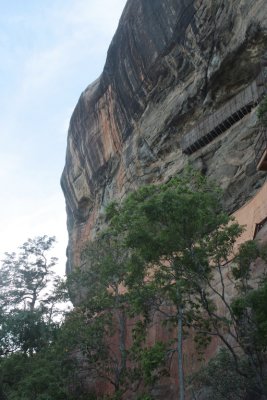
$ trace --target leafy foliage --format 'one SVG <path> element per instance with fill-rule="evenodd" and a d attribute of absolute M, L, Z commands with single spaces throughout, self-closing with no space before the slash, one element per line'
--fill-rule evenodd
<path fill-rule="evenodd" d="M 173 179 L 166 184 L 145 186 L 127 196 L 121 204 L 111 203 L 106 212 L 107 229 L 85 247 L 81 267 L 68 277 L 67 287 L 77 305 L 75 309 L 67 314 L 64 322 L 58 319 L 57 302 L 66 297 L 66 288 L 51 271 L 56 259 L 46 257 L 55 239 L 46 236 L 27 241 L 21 248 L 19 254 L 7 254 L 0 273 L 2 291 L 0 297 L 0 398 L 11 400 L 23 399 L 42 400 L 106 399 L 120 400 L 128 395 L 140 400 L 152 400 L 151 390 L 161 376 L 168 375 L 173 354 L 177 353 L 180 388 L 180 400 L 184 400 L 182 344 L 185 336 L 193 333 L 200 356 L 214 336 L 220 339 L 223 347 L 218 356 L 194 377 L 191 386 L 200 393 L 204 384 L 207 398 L 242 399 L 249 395 L 266 396 L 264 361 L 267 343 L 267 316 L 266 312 L 267 288 L 266 279 L 252 283 L 251 264 L 259 257 L 263 258 L 267 256 L 252 240 L 241 246 L 237 253 L 235 242 L 244 229 L 225 213 L 221 204 L 221 192 L 213 183 L 193 171 L 188 171 L 183 175 Z M 170 334 L 170 341 L 152 341 L 149 332 L 159 315 Z M 88 387 L 88 375 L 94 381 L 113 387 L 109 395 L 96 393 L 95 388 Z M 227 290 L 229 281 L 235 291 L 235 299 L 229 300 Z M 216 379 L 221 381 L 216 387 Z"/>
<path fill-rule="evenodd" d="M 0 367 L 3 385 L 4 390 L 8 399 L 17 400 L 59 400 L 72 399 L 68 394 L 68 387 L 67 382 L 63 374 L 64 370 L 62 368 L 60 361 L 54 352 L 50 349 L 46 349 L 46 350 L 37 354 L 30 358 L 21 353 L 17 353 L 7 358 L 1 360 Z"/>
<path fill-rule="evenodd" d="M 248 346 L 260 353 L 264 353 L 267 348 L 267 311 L 265 306 L 267 299 L 267 283 L 266 278 L 260 283 L 258 288 L 243 294 L 243 296 L 238 297 L 232 302 L 231 306 L 235 315 L 238 320 L 238 324 L 240 339 L 244 342 L 244 346 Z"/>
<path fill-rule="evenodd" d="M 61 290 L 62 284 L 61 280 L 52 270 L 57 260 L 53 257 L 49 259 L 47 254 L 52 248 L 55 238 L 44 236 L 30 239 L 21 246 L 19 254 L 13 253 L 6 253 L 6 257 L 3 261 L 0 271 L 0 284 L 1 288 L 0 305 L 1 312 L 0 317 L 1 324 L 0 329 L 0 351 L 2 355 L 5 355 L 19 351 L 32 355 L 33 353 L 41 350 L 43 346 L 53 340 L 55 330 L 59 327 L 56 318 L 61 312 L 56 306 L 64 297 L 65 293 Z"/>
<path fill-rule="evenodd" d="M 204 177 L 190 170 L 184 175 L 171 180 L 167 184 L 146 186 L 129 195 L 121 205 L 112 205 L 108 211 L 111 227 L 124 234 L 124 242 L 134 256 L 138 255 L 143 262 L 136 264 L 132 262 L 129 279 L 130 299 L 133 292 L 135 307 L 142 311 L 141 303 L 147 319 L 153 309 L 164 314 L 166 320 L 177 326 L 177 348 L 179 364 L 180 398 L 184 399 L 184 391 L 182 387 L 183 378 L 182 351 L 182 337 L 186 328 L 194 325 L 195 329 L 203 331 L 204 324 L 212 334 L 208 321 L 202 317 L 201 312 L 204 304 L 209 306 L 209 315 L 213 306 L 206 289 L 211 283 L 215 268 L 226 262 L 232 254 L 234 243 L 241 233 L 243 228 L 229 218 L 222 208 L 221 201 L 221 193 L 218 188 Z M 206 345 L 209 341 L 207 332 L 196 337 L 199 344 Z"/>
<path fill-rule="evenodd" d="M 136 315 L 134 291 L 130 293 L 127 286 L 133 260 L 132 254 L 125 245 L 124 237 L 114 229 L 110 229 L 99 236 L 95 241 L 88 244 L 83 253 L 83 267 L 70 276 L 68 282 L 71 291 L 78 286 L 83 295 L 79 299 L 79 306 L 66 320 L 62 332 L 66 331 L 66 343 L 71 347 L 71 351 L 78 351 L 82 356 L 83 362 L 81 363 L 88 373 L 112 385 L 114 389 L 114 393 L 111 397 L 118 400 L 127 392 L 137 392 L 142 381 L 145 385 L 151 384 L 163 372 L 157 368 L 164 364 L 163 355 L 159 356 L 161 347 L 157 344 L 149 347 L 145 346 L 146 334 L 146 323 L 129 319 Z M 69 333 L 72 333 L 74 340 L 70 344 Z M 129 331 L 129 321 L 132 327 Z"/>
<path fill-rule="evenodd" d="M 205 397 L 205 400 L 244 400 L 249 393 L 252 379 L 248 380 L 237 372 L 232 356 L 228 350 L 222 348 L 216 356 L 206 365 L 191 377 L 189 383 L 196 399 Z M 244 374 L 249 374 L 249 368 L 246 362 L 240 359 L 240 368 Z"/>
<path fill-rule="evenodd" d="M 27 309 L 34 310 L 36 307 L 36 303 L 42 293 L 42 299 L 41 301 L 44 306 L 48 299 L 48 295 L 43 293 L 53 277 L 54 273 L 52 267 L 56 264 L 57 260 L 54 256 L 48 259 L 46 253 L 52 248 L 55 238 L 44 236 L 28 240 L 21 246 L 19 254 L 13 253 L 6 253 L 6 258 L 2 261 L 2 265 L 0 273 L 1 300 L 1 308 L 7 309 L 14 308 Z M 55 285 L 57 282 L 58 278 L 53 280 Z"/>
<path fill-rule="evenodd" d="M 138 264 L 132 263 L 129 280 L 130 298 L 133 291 L 134 305 L 148 320 L 155 310 L 164 314 L 165 321 L 177 326 L 177 346 L 179 365 L 179 382 L 183 382 L 183 371 L 181 350 L 182 346 L 182 335 L 186 333 L 186 329 L 194 329 L 195 341 L 200 352 L 204 350 L 214 336 L 219 338 L 231 356 L 237 372 L 242 376 L 239 366 L 239 349 L 243 353 L 256 380 L 256 393 L 265 394 L 263 364 L 264 346 L 259 348 L 259 339 L 256 339 L 261 326 L 263 338 L 265 313 L 252 306 L 252 298 L 263 295 L 263 288 L 258 292 L 251 287 L 251 263 L 258 257 L 263 255 L 254 242 L 248 242 L 241 246 L 237 255 L 234 246 L 243 229 L 223 211 L 221 204 L 221 193 L 212 183 L 194 172 L 190 171 L 183 176 L 171 180 L 168 184 L 144 187 L 128 196 L 122 204 L 113 204 L 108 211 L 111 226 L 125 235 L 125 243 L 134 255 L 138 254 L 144 262 Z M 226 288 L 230 280 L 236 289 L 236 306 L 229 301 Z M 238 317 L 235 310 L 239 301 L 242 306 L 242 316 Z M 180 392 L 180 398 L 184 398 L 183 388 Z M 263 316 L 260 324 L 257 314 Z M 178 328 L 182 323 L 183 329 Z"/>
<path fill-rule="evenodd" d="M 55 353 L 54 345 L 60 328 L 60 317 L 63 311 L 58 308 L 59 302 L 66 298 L 66 292 L 63 287 L 61 280 L 52 270 L 56 262 L 55 258 L 49 258 L 48 254 L 53 245 L 55 238 L 45 236 L 30 239 L 21 246 L 18 253 L 7 253 L 0 270 L 0 284 L 1 288 L 0 305 L 0 392 L 3 399 L 13 400 L 22 399 L 33 400 L 68 399 L 66 390 L 67 386 L 62 373 L 62 360 Z"/>

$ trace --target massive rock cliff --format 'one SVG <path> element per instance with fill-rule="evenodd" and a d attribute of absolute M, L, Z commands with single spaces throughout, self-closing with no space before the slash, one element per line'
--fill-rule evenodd
<path fill-rule="evenodd" d="M 128 0 L 115 35 L 110 46 L 102 75 L 83 92 L 73 113 L 69 127 L 66 161 L 61 183 L 65 195 L 68 219 L 69 242 L 68 251 L 68 271 L 79 265 L 81 249 L 84 243 L 100 229 L 103 222 L 103 210 L 110 200 L 123 197 L 126 192 L 146 183 L 165 181 L 182 170 L 188 162 L 217 180 L 224 190 L 225 205 L 230 213 L 243 205 L 263 184 L 266 174 L 256 171 L 253 146 L 257 135 L 257 117 L 253 107 L 219 136 L 190 155 L 183 154 L 180 141 L 199 121 L 221 109 L 232 99 L 255 80 L 260 71 L 260 60 L 267 48 L 267 1 L 260 0 Z"/>

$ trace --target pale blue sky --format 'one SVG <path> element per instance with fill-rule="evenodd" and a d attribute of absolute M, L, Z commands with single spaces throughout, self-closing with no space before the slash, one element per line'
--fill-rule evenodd
<path fill-rule="evenodd" d="M 64 164 L 68 124 L 73 110 L 82 91 L 99 76 L 103 68 L 108 47 L 116 28 L 126 0 L 0 0 L 0 172 L 1 189 L 0 204 L 0 253 L 13 251 L 29 237 L 46 234 L 56 236 L 58 241 L 56 254 L 60 259 L 59 269 L 63 272 L 65 265 L 65 249 L 67 240 L 65 206 L 59 183 Z"/>

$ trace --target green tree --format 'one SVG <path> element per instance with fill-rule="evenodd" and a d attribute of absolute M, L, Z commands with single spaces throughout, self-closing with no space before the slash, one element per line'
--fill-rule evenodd
<path fill-rule="evenodd" d="M 267 287 L 266 277 L 261 280 L 253 288 L 249 279 L 251 271 L 251 261 L 259 251 L 253 241 L 243 245 L 232 269 L 233 277 L 237 285 L 237 295 L 229 304 L 232 314 L 227 318 L 221 326 L 221 329 L 227 325 L 231 326 L 231 332 L 232 346 L 231 351 L 221 348 L 218 354 L 206 365 L 191 377 L 191 383 L 195 392 L 195 399 L 199 398 L 197 393 L 201 393 L 203 390 L 207 393 L 205 398 L 210 399 L 238 399 L 257 398 L 266 399 L 266 373 L 265 366 L 267 342 L 267 315 L 266 311 Z M 212 319 L 212 325 L 217 326 L 220 317 L 222 321 L 222 315 L 218 314 L 215 307 Z M 233 363 L 233 349 L 237 350 L 234 356 L 236 361 Z"/>
<path fill-rule="evenodd" d="M 218 354 L 196 373 L 190 377 L 189 382 L 191 388 L 193 399 L 203 398 L 203 393 L 205 393 L 205 400 L 243 400 L 250 397 L 248 397 L 253 379 L 248 379 L 237 372 L 232 356 L 225 348 L 219 350 Z M 249 367 L 246 361 L 240 357 L 239 364 L 239 369 L 249 374 Z"/>
<path fill-rule="evenodd" d="M 55 344 L 64 311 L 59 306 L 61 302 L 66 300 L 67 294 L 61 279 L 54 273 L 53 268 L 56 263 L 56 258 L 48 256 L 56 238 L 44 236 L 30 239 L 21 246 L 18 253 L 7 253 L 0 269 L 0 285 L 1 289 L 0 304 L 0 392 L 3 399 L 25 399 L 29 400 L 54 399 L 64 400 L 68 398 L 63 385 L 64 377 L 62 370 L 63 357 L 59 360 L 55 352 Z M 58 385 L 58 391 L 54 388 Z"/>
<path fill-rule="evenodd" d="M 54 257 L 48 257 L 56 238 L 44 236 L 30 239 L 21 246 L 18 254 L 14 253 L 7 253 L 0 270 L 0 285 L 1 289 L 0 302 L 1 315 L 0 342 L 0 350 L 2 355 L 19 351 L 32 354 L 41 349 L 44 344 L 53 338 L 54 332 L 58 325 L 55 316 L 60 314 L 61 310 L 57 309 L 57 305 L 61 299 L 63 294 L 60 289 L 62 283 L 60 277 L 56 275 L 53 268 L 58 260 Z"/>
<path fill-rule="evenodd" d="M 260 340 L 265 340 L 265 315 L 261 309 L 256 307 L 258 296 L 264 296 L 263 286 L 259 292 L 251 289 L 251 263 L 259 256 L 264 257 L 264 252 L 259 251 L 255 242 L 248 242 L 240 247 L 238 252 L 234 247 L 236 240 L 244 229 L 236 223 L 223 211 L 220 191 L 205 178 L 196 174 L 190 173 L 163 185 L 145 187 L 133 193 L 120 205 L 112 204 L 108 210 L 108 215 L 111 220 L 111 225 L 125 234 L 125 242 L 132 254 L 138 254 L 144 262 L 140 264 L 131 263 L 130 281 L 135 294 L 140 293 L 140 299 L 136 303 L 141 311 L 140 302 L 165 314 L 166 321 L 174 323 L 177 328 L 177 350 L 180 399 L 184 399 L 183 359 L 182 355 L 183 334 L 187 327 L 194 329 L 196 342 L 199 350 L 204 349 L 213 336 L 217 336 L 231 355 L 237 372 L 248 380 L 253 375 L 253 390 L 256 395 L 266 397 L 264 362 L 265 346 L 259 346 Z M 244 356 L 250 368 L 250 374 L 240 368 L 240 351 Z M 233 304 L 226 291 L 229 284 L 235 287 L 236 299 Z"/>
<path fill-rule="evenodd" d="M 147 384 L 157 377 L 156 369 L 162 364 L 163 350 L 158 344 L 155 348 L 144 346 L 146 324 L 142 324 L 142 332 L 137 328 L 141 325 L 130 319 L 133 314 L 131 310 L 131 299 L 127 290 L 127 282 L 132 261 L 129 251 L 125 246 L 123 237 L 112 230 L 105 232 L 87 245 L 83 254 L 82 268 L 69 277 L 70 290 L 75 292 L 78 287 L 81 294 L 77 299 L 79 306 L 70 318 L 66 319 L 65 330 L 66 344 L 71 347 L 73 351 L 78 351 L 84 361 L 82 365 L 98 379 L 106 381 L 114 387 L 114 398 L 119 399 L 128 391 L 136 392 L 145 375 Z M 68 330 L 72 332 L 73 328 L 75 332 L 72 345 L 69 341 Z"/>
<path fill-rule="evenodd" d="M 79 287 L 79 291 L 83 294 L 84 299 L 80 299 L 79 304 L 84 306 L 88 322 L 87 327 L 87 336 L 91 341 L 91 346 L 86 339 L 87 347 L 87 351 L 90 347 L 90 352 L 87 353 L 87 358 L 92 360 L 88 365 L 96 371 L 98 375 L 106 378 L 114 387 L 116 393 L 121 392 L 123 383 L 126 379 L 126 362 L 127 358 L 126 345 L 126 325 L 125 302 L 125 292 L 122 287 L 127 271 L 127 264 L 128 260 L 127 249 L 121 247 L 119 238 L 114 235 L 108 234 L 103 234 L 93 242 L 88 244 L 83 254 L 83 264 L 82 269 L 71 278 L 76 280 L 75 287 Z M 118 352 L 112 350 L 111 345 L 118 340 Z M 95 338 L 95 328 L 98 332 L 97 338 L 101 340 L 96 343 Z M 114 339 L 115 332 L 118 334 L 118 339 Z M 84 343 L 82 339 L 80 345 L 84 348 Z M 98 350 L 93 358 L 91 353 L 96 353 L 96 347 Z"/>
<path fill-rule="evenodd" d="M 0 300 L 2 309 L 11 309 L 16 308 L 33 311 L 40 302 L 45 303 L 49 295 L 44 292 L 53 278 L 53 284 L 57 283 L 57 279 L 54 279 L 55 273 L 52 269 L 58 260 L 54 257 L 48 258 L 47 254 L 51 249 L 55 241 L 54 237 L 43 236 L 27 240 L 19 249 L 19 253 L 5 253 L 5 258 L 2 262 L 0 273 L 0 281 L 1 293 Z"/>
<path fill-rule="evenodd" d="M 220 267 L 228 260 L 231 255 L 236 238 L 241 234 L 242 228 L 232 221 L 222 208 L 220 191 L 210 182 L 202 176 L 191 172 L 173 180 L 166 184 L 144 187 L 129 195 L 121 205 L 112 204 L 106 212 L 111 221 L 111 225 L 125 234 L 125 243 L 132 252 L 138 253 L 144 261 L 143 266 L 132 264 L 132 287 L 137 289 L 146 299 L 165 315 L 166 319 L 173 322 L 177 327 L 177 340 L 179 391 L 179 399 L 184 400 L 184 381 L 182 360 L 183 328 L 191 325 L 202 303 L 204 293 L 206 293 L 206 286 L 210 284 L 215 268 Z"/>
<path fill-rule="evenodd" d="M 69 384 L 71 374 L 58 349 L 54 345 L 45 348 L 31 357 L 21 353 L 16 353 L 8 357 L 0 359 L 0 371 L 2 378 L 2 390 L 6 399 L 19 400 L 73 400 L 77 398 L 71 395 Z"/>

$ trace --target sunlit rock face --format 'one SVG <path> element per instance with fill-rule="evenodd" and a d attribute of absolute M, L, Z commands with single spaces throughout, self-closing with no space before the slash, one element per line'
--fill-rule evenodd
<path fill-rule="evenodd" d="M 261 187 L 266 175 L 256 171 L 253 145 L 256 139 L 258 124 L 255 109 L 210 143 L 188 156 L 183 153 L 180 146 L 181 138 L 198 122 L 218 109 L 255 79 L 259 72 L 261 58 L 267 48 L 267 0 L 225 0 L 221 1 L 207 0 L 129 0 L 126 5 L 117 30 L 109 49 L 105 66 L 100 78 L 87 87 L 81 96 L 71 118 L 67 144 L 66 163 L 61 181 L 66 200 L 69 236 L 68 257 L 68 271 L 80 265 L 80 252 L 85 242 L 96 234 L 103 224 L 103 210 L 112 199 L 121 199 L 127 192 L 147 183 L 165 181 L 181 171 L 188 162 L 214 179 L 223 187 L 225 206 L 230 213 L 243 205 Z"/>

